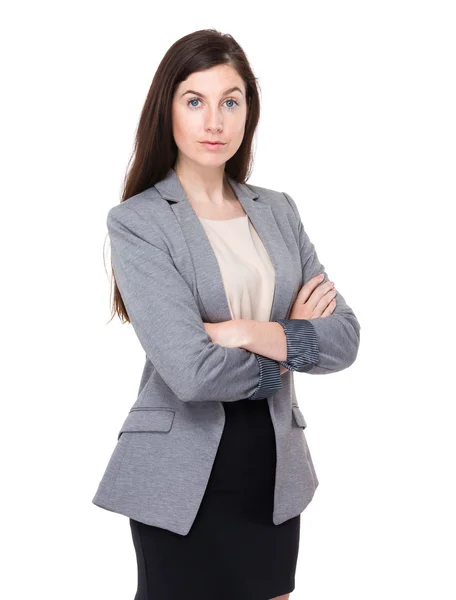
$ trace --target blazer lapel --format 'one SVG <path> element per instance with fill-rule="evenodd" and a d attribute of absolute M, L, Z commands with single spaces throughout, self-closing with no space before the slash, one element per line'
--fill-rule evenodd
<path fill-rule="evenodd" d="M 209 322 L 219 322 L 231 320 L 231 316 L 219 264 L 209 239 L 196 213 L 190 203 L 175 171 L 171 168 L 165 178 L 155 184 L 155 187 L 162 197 L 173 202 L 169 205 L 177 218 L 188 246 L 194 266 L 198 292 L 203 307 Z M 269 255 L 275 270 L 275 288 L 269 321 L 286 317 L 296 289 L 296 284 L 291 255 L 269 205 L 256 201 L 260 196 L 245 184 L 240 183 L 228 176 L 228 181 L 262 241 Z"/>

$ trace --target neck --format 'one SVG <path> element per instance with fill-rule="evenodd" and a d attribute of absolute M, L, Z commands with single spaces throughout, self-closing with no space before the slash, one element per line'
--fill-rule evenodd
<path fill-rule="evenodd" d="M 224 165 L 217 167 L 202 167 L 179 162 L 173 167 L 188 198 L 195 201 L 199 206 L 210 205 L 219 208 L 224 207 L 233 200 L 233 193 L 225 174 Z"/>

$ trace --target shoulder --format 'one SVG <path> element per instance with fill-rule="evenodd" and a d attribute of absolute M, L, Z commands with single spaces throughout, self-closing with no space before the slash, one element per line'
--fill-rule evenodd
<path fill-rule="evenodd" d="M 108 221 L 112 219 L 117 219 L 132 218 L 135 212 L 136 216 L 150 222 L 149 216 L 156 215 L 168 207 L 168 204 L 153 186 L 123 201 L 109 209 L 108 214 Z"/>
<path fill-rule="evenodd" d="M 170 228 L 174 228 L 175 222 L 173 211 L 168 201 L 153 186 L 111 207 L 108 212 L 107 219 L 108 227 L 119 223 L 128 226 L 141 227 L 146 225 L 157 234 L 161 234 L 166 238 Z M 248 183 L 241 184 L 258 196 L 253 202 L 268 206 L 272 211 L 277 221 L 281 223 L 281 219 L 286 219 L 295 227 L 300 219 L 299 213 L 295 203 L 289 194 L 278 190 Z"/>
<path fill-rule="evenodd" d="M 258 195 L 257 202 L 268 204 L 275 213 L 286 214 L 292 221 L 300 219 L 299 211 L 296 204 L 291 195 L 285 192 L 269 188 L 248 184 L 247 184 L 250 189 Z"/>
<path fill-rule="evenodd" d="M 131 245 L 143 240 L 162 250 L 167 251 L 166 235 L 167 225 L 166 215 L 170 212 L 169 203 L 152 187 L 145 190 L 115 205 L 108 210 L 106 224 L 111 238 Z"/>
<path fill-rule="evenodd" d="M 257 202 L 269 204 L 272 207 L 283 205 L 286 202 L 283 193 L 279 191 L 274 189 L 256 185 L 249 183 L 247 183 L 242 185 L 244 185 L 257 195 L 258 195 Z"/>

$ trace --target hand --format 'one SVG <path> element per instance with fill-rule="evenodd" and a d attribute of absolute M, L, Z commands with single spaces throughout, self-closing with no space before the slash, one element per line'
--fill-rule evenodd
<path fill-rule="evenodd" d="M 205 329 L 214 344 L 215 343 L 227 347 L 241 347 L 243 342 L 242 329 L 240 326 L 240 320 L 233 319 L 231 320 L 218 323 L 203 323 Z"/>
<path fill-rule="evenodd" d="M 326 317 L 332 314 L 335 309 L 336 303 L 335 296 L 337 292 L 334 287 L 334 283 L 330 281 L 326 281 L 322 283 L 323 279 L 318 275 L 309 280 L 301 289 L 294 303 L 290 314 L 289 319 L 312 319 L 320 317 Z"/>

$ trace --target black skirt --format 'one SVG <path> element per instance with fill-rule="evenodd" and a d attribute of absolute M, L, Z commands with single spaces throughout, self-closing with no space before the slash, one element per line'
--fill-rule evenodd
<path fill-rule="evenodd" d="M 130 523 L 138 568 L 138 588 L 134 600 L 266 600 L 294 591 L 295 575 L 299 548 L 300 514 L 277 526 L 272 521 L 276 460 L 275 435 L 266 399 L 260 400 L 242 400 L 222 403 L 226 413 L 226 422 L 208 484 L 198 513 L 189 533 L 185 536 L 131 519 Z"/>

